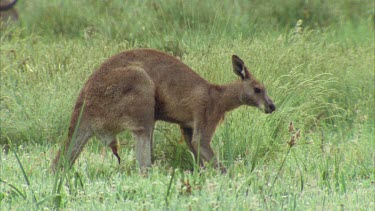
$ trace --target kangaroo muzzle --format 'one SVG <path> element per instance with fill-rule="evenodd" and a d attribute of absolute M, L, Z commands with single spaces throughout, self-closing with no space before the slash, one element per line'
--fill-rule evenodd
<path fill-rule="evenodd" d="M 269 114 L 274 112 L 276 110 L 276 106 L 275 105 L 272 101 L 272 100 L 268 98 L 267 100 L 266 98 L 266 104 L 265 102 L 264 109 L 265 113 Z"/>

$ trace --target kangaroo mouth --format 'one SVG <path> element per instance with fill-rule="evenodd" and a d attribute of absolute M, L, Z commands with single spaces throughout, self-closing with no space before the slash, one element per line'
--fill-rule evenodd
<path fill-rule="evenodd" d="M 267 114 L 270 114 L 274 112 L 276 108 L 274 104 L 270 104 L 270 105 L 263 106 L 266 108 L 264 108 L 264 112 Z"/>

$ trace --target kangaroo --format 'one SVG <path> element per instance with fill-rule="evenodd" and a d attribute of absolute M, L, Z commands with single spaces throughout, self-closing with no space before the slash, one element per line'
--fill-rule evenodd
<path fill-rule="evenodd" d="M 136 158 L 142 173 L 151 166 L 151 157 L 153 142 L 153 134 L 155 122 L 159 120 L 179 124 L 183 136 L 190 150 L 201 165 L 210 162 L 225 173 L 225 167 L 218 162 L 210 145 L 211 140 L 218 125 L 224 117 L 225 113 L 243 105 L 253 106 L 263 109 L 265 113 L 271 113 L 275 110 L 275 106 L 262 84 L 257 81 L 250 73 L 242 60 L 236 55 L 232 56 L 233 71 L 241 78 L 237 81 L 226 85 L 217 85 L 210 83 L 201 77 L 186 65 L 176 58 L 163 52 L 150 49 L 138 49 L 123 52 L 113 56 L 107 60 L 88 78 L 77 99 L 70 123 L 68 138 L 65 144 L 65 150 L 60 149 L 52 165 L 54 170 L 63 150 L 71 167 L 90 137 L 97 136 L 103 144 L 110 147 L 120 163 L 120 158 L 118 154 L 119 144 L 115 135 L 126 129 L 131 130 L 136 142 Z M 75 133 L 75 140 L 71 148 L 71 154 L 66 153 L 74 135 Z"/>

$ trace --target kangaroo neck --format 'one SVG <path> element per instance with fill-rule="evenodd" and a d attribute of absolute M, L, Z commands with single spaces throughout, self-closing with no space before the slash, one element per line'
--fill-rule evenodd
<path fill-rule="evenodd" d="M 243 91 L 242 85 L 241 82 L 236 81 L 230 84 L 219 86 L 220 88 L 218 93 L 215 97 L 216 106 L 218 110 L 222 113 L 225 113 L 234 109 L 235 109 L 244 104 L 241 100 L 241 95 Z"/>

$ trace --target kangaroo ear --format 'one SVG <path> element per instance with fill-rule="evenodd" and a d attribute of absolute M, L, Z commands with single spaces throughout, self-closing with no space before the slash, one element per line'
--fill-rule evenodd
<path fill-rule="evenodd" d="M 241 77 L 242 80 L 251 78 L 250 77 L 250 75 L 244 63 L 237 55 L 233 55 L 232 58 L 233 70 L 237 75 Z"/>

